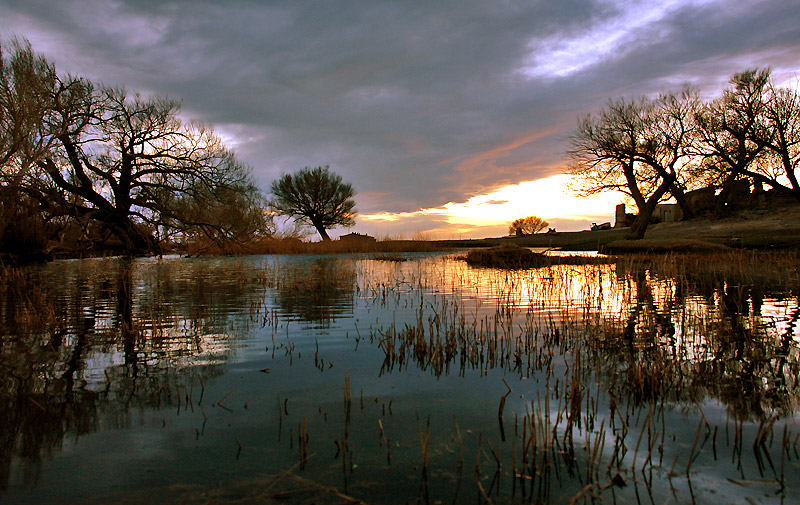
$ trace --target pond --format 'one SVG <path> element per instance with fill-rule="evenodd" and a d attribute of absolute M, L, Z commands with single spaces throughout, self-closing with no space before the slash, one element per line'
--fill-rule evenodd
<path fill-rule="evenodd" d="M 232 258 L 91 259 L 0 271 L 0 455 L 0 503 L 713 503 L 800 503 L 800 380 L 800 277 L 795 260 L 777 256 L 729 256 L 627 260 L 515 270 L 472 268 L 454 254 L 428 253 L 397 256 L 259 256 Z"/>

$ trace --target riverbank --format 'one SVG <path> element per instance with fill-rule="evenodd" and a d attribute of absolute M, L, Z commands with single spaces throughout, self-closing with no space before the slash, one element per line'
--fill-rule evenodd
<path fill-rule="evenodd" d="M 474 240 L 440 241 L 451 247 L 489 247 L 505 244 L 511 244 L 523 247 L 555 248 L 575 251 L 614 248 L 613 244 L 626 241 L 616 247 L 628 244 L 631 248 L 638 242 L 638 248 L 680 250 L 686 248 L 696 250 L 704 248 L 717 249 L 721 246 L 736 248 L 766 250 L 789 249 L 800 249 L 800 205 L 793 205 L 773 210 L 751 210 L 720 219 L 702 218 L 669 223 L 650 224 L 643 241 L 627 241 L 628 228 L 613 228 L 607 230 L 547 233 L 518 237 L 506 237 Z"/>
<path fill-rule="evenodd" d="M 549 248 L 570 251 L 603 251 L 616 253 L 717 250 L 724 248 L 763 250 L 800 250 L 800 205 L 791 205 L 776 209 L 757 209 L 738 213 L 722 219 L 702 218 L 670 223 L 651 224 L 643 240 L 627 241 L 628 228 L 613 228 L 605 230 L 543 233 L 519 237 L 514 236 L 476 239 L 446 240 L 337 240 L 322 242 L 308 242 L 293 238 L 285 239 L 266 238 L 254 243 L 229 244 L 225 246 L 185 247 L 165 244 L 162 253 L 196 256 L 269 254 L 389 254 L 493 247 L 504 245 L 532 248 Z M 62 251 L 43 257 L 28 255 L 21 257 L 0 256 L 0 265 L 12 265 L 45 262 L 57 258 L 73 258 L 117 255 L 120 251 L 102 250 Z"/>

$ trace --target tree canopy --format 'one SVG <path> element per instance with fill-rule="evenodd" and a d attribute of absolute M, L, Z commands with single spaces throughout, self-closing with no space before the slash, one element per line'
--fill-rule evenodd
<path fill-rule="evenodd" d="M 274 197 L 270 201 L 270 206 L 277 212 L 314 227 L 318 232 L 323 240 L 331 240 L 326 230 L 336 226 L 352 227 L 355 223 L 354 218 L 356 214 L 354 197 L 355 193 L 351 184 L 343 182 L 342 177 L 325 166 L 312 168 L 307 167 L 292 174 L 286 174 L 271 183 L 271 191 Z"/>
<path fill-rule="evenodd" d="M 800 185 L 797 178 L 797 171 L 800 166 L 800 95 L 797 90 L 777 87 L 771 79 L 770 69 L 751 69 L 735 74 L 730 81 L 730 87 L 724 90 L 721 97 L 702 105 L 696 113 L 698 128 L 698 152 L 705 157 L 707 171 L 723 181 L 723 192 L 726 188 L 724 184 L 739 178 L 747 178 L 800 201 Z"/>
<path fill-rule="evenodd" d="M 662 199 L 672 196 L 682 203 L 687 174 L 685 170 L 692 125 L 692 109 L 695 98 L 693 92 L 686 90 L 679 95 L 666 94 L 654 99 L 643 98 L 633 101 L 624 99 L 612 100 L 599 112 L 581 119 L 571 138 L 572 148 L 569 153 L 572 159 L 571 172 L 577 176 L 584 192 L 590 194 L 610 190 L 618 190 L 628 195 L 638 207 L 639 214 L 631 229 L 631 238 L 642 238 L 655 208 Z"/>
<path fill-rule="evenodd" d="M 509 234 L 523 235 L 534 234 L 550 226 L 548 222 L 537 216 L 528 216 L 523 218 L 519 218 L 513 221 L 509 227 Z"/>
<path fill-rule="evenodd" d="M 743 179 L 768 186 L 777 192 L 800 200 L 800 188 L 796 174 L 800 160 L 800 96 L 796 90 L 777 87 L 771 80 L 769 70 L 753 69 L 734 75 L 721 98 L 705 102 L 701 101 L 693 90 L 686 88 L 681 93 L 666 93 L 657 98 L 623 99 L 612 100 L 598 112 L 579 119 L 578 126 L 571 136 L 570 167 L 582 192 L 589 194 L 616 189 L 628 195 L 640 211 L 630 230 L 630 239 L 643 237 L 656 205 L 671 198 L 682 208 L 684 218 L 693 217 L 695 210 L 686 197 L 686 191 L 710 186 L 720 193 L 717 201 L 725 201 L 728 188 L 737 180 Z"/>
<path fill-rule="evenodd" d="M 260 193 L 251 180 L 249 171 L 207 126 L 181 121 L 179 102 L 162 97 L 144 98 L 121 89 L 95 85 L 81 78 L 57 75 L 54 65 L 33 52 L 28 42 L 13 41 L 11 57 L 0 54 L 0 181 L 4 195 L 4 207 L 32 206 L 48 223 L 59 222 L 81 227 L 92 226 L 100 237 L 114 238 L 125 252 L 135 254 L 159 251 L 162 238 L 201 233 L 216 240 L 230 240 L 242 232 L 241 220 L 220 219 L 221 214 L 249 215 L 251 231 L 262 230 L 269 225 L 265 212 L 260 211 Z M 62 232 L 67 226 L 53 227 L 52 233 Z"/>

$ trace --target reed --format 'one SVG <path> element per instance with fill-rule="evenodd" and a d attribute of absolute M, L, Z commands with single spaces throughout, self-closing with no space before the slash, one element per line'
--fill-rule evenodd
<path fill-rule="evenodd" d="M 722 251 L 711 254 L 636 255 L 595 264 L 550 264 L 522 269 L 476 268 L 451 259 L 400 262 L 371 257 L 348 257 L 327 265 L 314 259 L 312 267 L 270 260 L 251 269 L 234 268 L 232 283 L 251 283 L 261 289 L 241 307 L 246 324 L 266 328 L 265 358 L 311 361 L 322 374 L 331 364 L 317 340 L 306 346 L 295 341 L 295 329 L 309 321 L 332 323 L 338 314 L 325 303 L 342 298 L 371 314 L 373 308 L 411 315 L 405 318 L 353 322 L 357 345 L 373 346 L 382 357 L 381 374 L 399 373 L 412 368 L 434 376 L 461 375 L 499 381 L 489 386 L 497 403 L 497 425 L 478 433 L 475 449 L 476 488 L 486 501 L 495 495 L 502 474 L 532 502 L 555 501 L 554 488 L 583 489 L 576 501 L 598 499 L 611 488 L 601 482 L 624 479 L 651 492 L 655 480 L 671 462 L 668 478 L 690 479 L 700 461 L 711 459 L 720 467 L 730 465 L 745 478 L 752 478 L 753 468 L 782 490 L 792 485 L 787 477 L 797 466 L 799 436 L 788 429 L 797 409 L 798 354 L 790 323 L 797 320 L 791 295 L 782 314 L 763 315 L 761 307 L 776 296 L 772 290 L 795 292 L 800 284 L 794 255 Z M 392 415 L 392 400 L 365 402 L 361 387 L 358 410 L 352 411 L 351 377 L 344 372 L 343 429 L 331 435 L 346 480 L 354 472 L 356 451 L 362 442 L 356 426 L 373 426 L 375 417 Z M 288 397 L 278 396 L 278 440 L 286 420 L 291 448 L 303 470 L 309 460 L 310 424 L 301 404 L 293 402 L 293 415 L 303 421 L 289 423 Z M 26 280 L 32 291 L 17 290 L 28 306 L 7 319 L 45 325 L 44 349 L 62 330 L 48 321 L 62 309 L 33 311 L 47 296 Z M 417 412 L 417 433 L 423 472 L 427 477 L 442 459 L 428 412 Z M 148 343 L 136 352 L 151 358 L 168 336 L 164 322 L 156 316 L 127 328 Z M 181 413 L 193 408 L 193 381 L 188 385 L 168 383 L 156 393 Z M 708 399 L 725 407 L 724 438 L 697 406 Z M 207 306 L 191 309 L 191 338 L 203 334 L 203 325 L 220 316 Z M 676 454 L 676 439 L 687 430 L 674 420 L 698 422 L 689 453 Z M 378 419 L 380 458 L 392 463 L 389 419 Z M 403 448 L 395 456 L 395 472 L 409 449 L 415 457 L 412 420 L 410 433 L 391 432 Z M 27 395 L 26 406 L 40 415 L 55 411 L 42 395 Z M 461 428 L 454 415 L 457 468 L 460 475 L 466 458 Z M 107 389 L 98 394 L 112 395 L 126 377 L 103 370 Z M 536 395 L 523 406 L 511 398 L 512 388 L 524 393 L 536 381 Z M 199 415 L 208 420 L 204 407 L 205 377 L 199 374 Z M 203 301 L 215 296 L 212 285 L 192 287 Z M 232 392 L 228 392 L 212 405 L 226 410 Z M 398 408 L 396 422 L 405 422 L 403 409 Z M 283 294 L 277 304 L 266 293 Z M 745 396 L 737 387 L 743 384 L 750 388 Z M 6 290 L 14 274 L 5 273 Z M 243 449 L 237 437 L 237 459 Z"/>
<path fill-rule="evenodd" d="M 419 416 L 417 416 L 417 430 L 422 458 L 422 466 L 423 474 L 427 475 L 428 461 L 428 454 L 430 438 L 430 417 L 426 418 L 425 433 L 423 437 Z"/>

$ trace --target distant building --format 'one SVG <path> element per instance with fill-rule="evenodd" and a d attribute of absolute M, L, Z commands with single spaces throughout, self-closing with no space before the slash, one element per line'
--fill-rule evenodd
<path fill-rule="evenodd" d="M 657 204 L 650 219 L 655 222 L 673 222 L 681 220 L 683 216 L 683 212 L 679 205 L 675 204 Z M 617 204 L 615 211 L 615 228 L 626 227 L 631 226 L 636 217 L 636 214 L 626 213 L 626 208 L 625 204 Z"/>
<path fill-rule="evenodd" d="M 616 205 L 615 214 L 615 220 L 614 227 L 616 228 L 627 227 L 631 226 L 633 222 L 636 217 L 636 214 L 628 213 L 626 211 L 626 205 L 623 203 Z"/>
<path fill-rule="evenodd" d="M 678 204 L 657 204 L 653 212 L 652 219 L 653 221 L 662 222 L 675 222 L 681 220 L 683 216 L 683 212 Z"/>
<path fill-rule="evenodd" d="M 376 238 L 368 235 L 353 232 L 339 237 L 339 241 L 362 243 L 372 243 L 376 242 Z"/>

